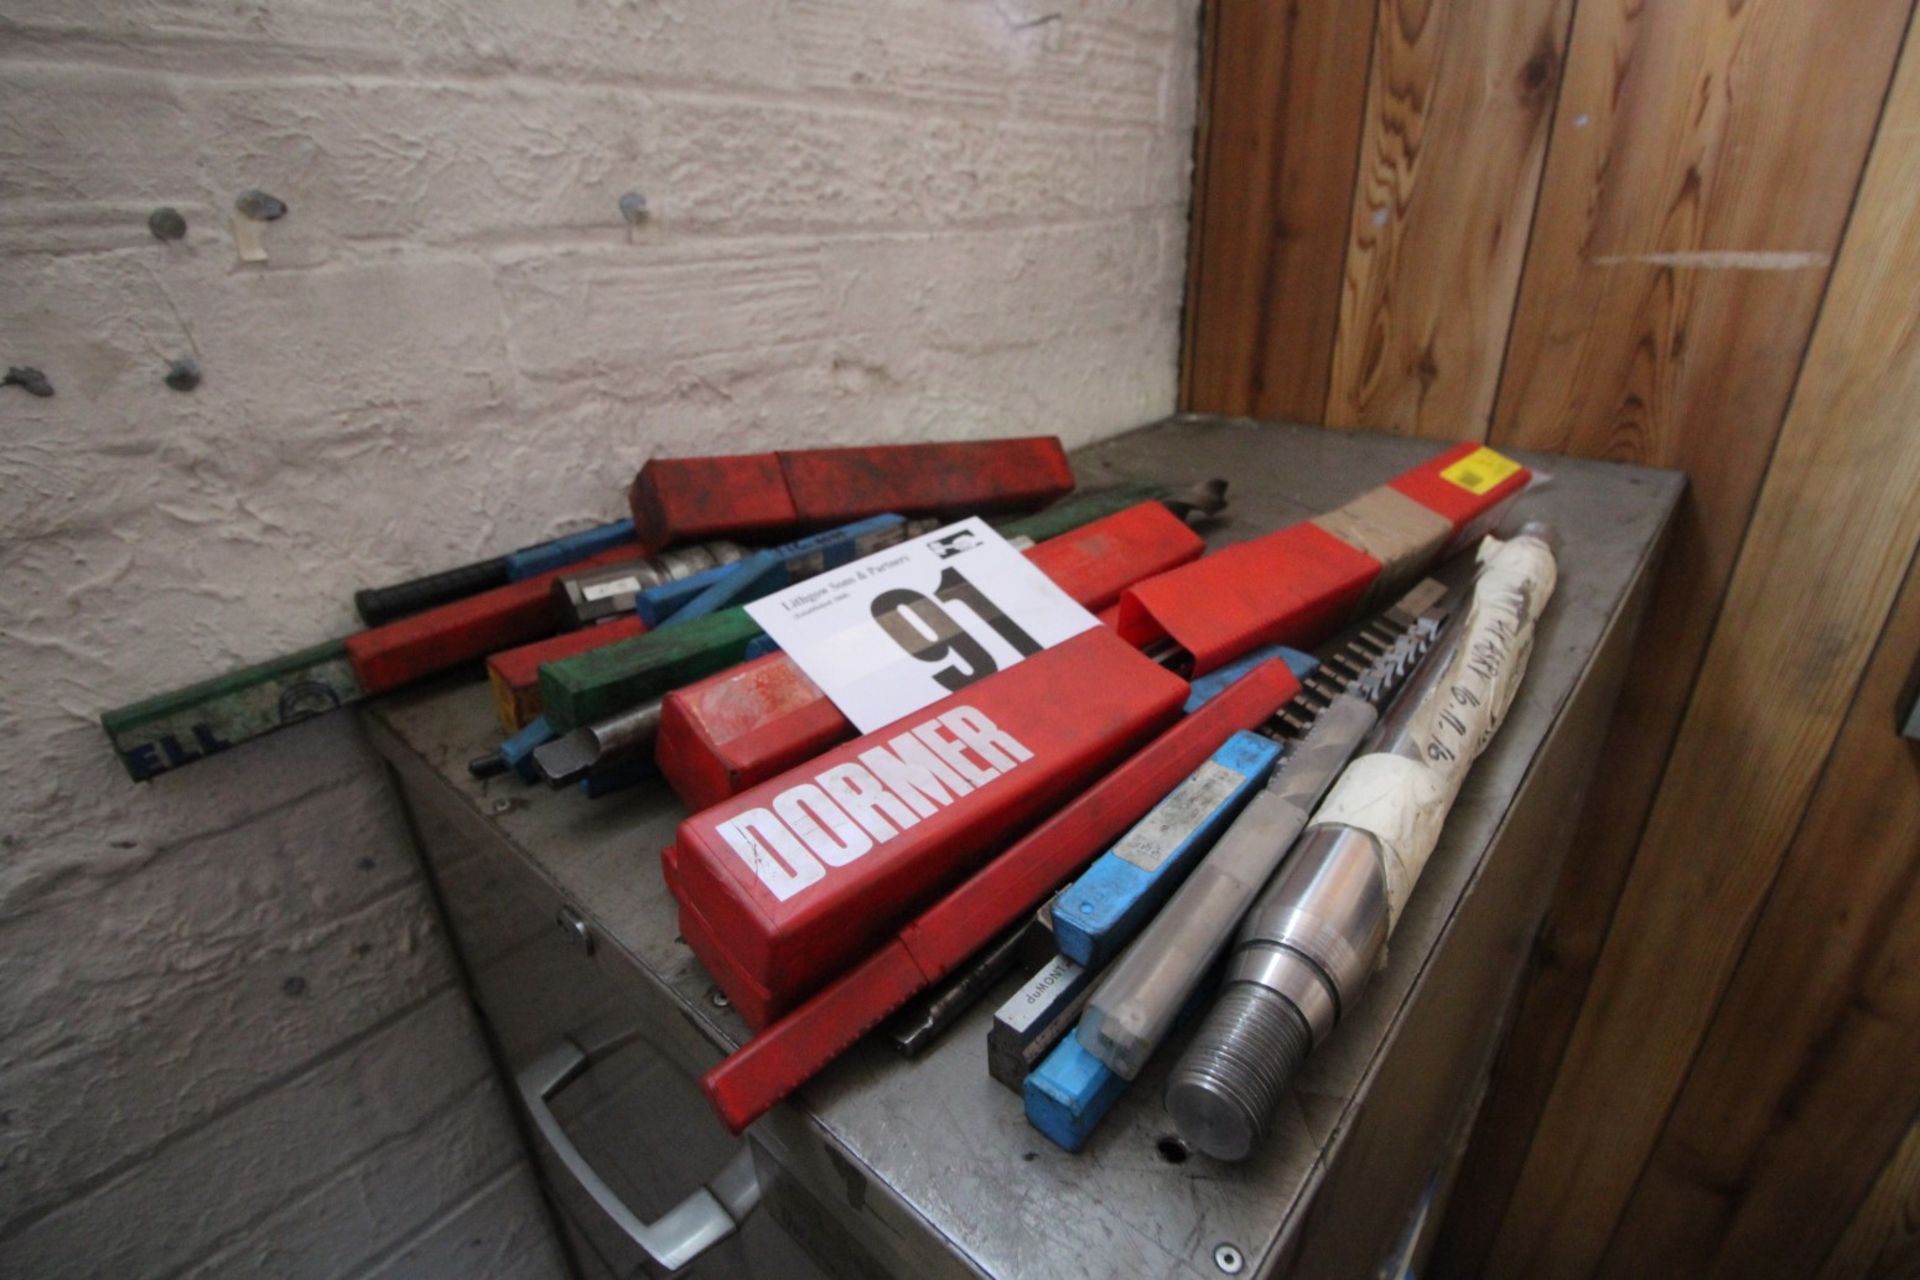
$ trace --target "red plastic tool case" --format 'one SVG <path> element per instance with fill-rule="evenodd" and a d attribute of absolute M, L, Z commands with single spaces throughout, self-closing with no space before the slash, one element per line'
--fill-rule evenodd
<path fill-rule="evenodd" d="M 650 460 L 638 474 L 628 494 L 638 540 L 649 553 L 676 542 L 724 535 L 761 533 L 771 536 L 787 530 L 834 525 L 888 512 L 906 515 L 972 514 L 1034 509 L 1074 489 L 1071 467 L 1058 437 L 1024 437 L 996 440 L 806 450 L 756 454 Z"/>
<path fill-rule="evenodd" d="M 1391 580 L 1422 568 L 1442 547 L 1491 522 L 1531 478 L 1527 469 L 1473 443 L 1453 447 L 1328 515 L 1243 542 L 1127 589 L 1120 598 L 1117 626 L 1121 637 L 1139 646 L 1169 636 L 1193 655 L 1195 675 L 1204 674 L 1256 647 L 1274 643 L 1312 645 L 1345 622 L 1360 606 L 1385 569 Z M 1399 503 L 1433 531 L 1430 541 L 1399 527 L 1349 514 L 1379 507 L 1383 499 Z M 1475 456 L 1483 454 L 1488 465 L 1476 471 Z M 1347 531 L 1339 537 L 1323 524 Z"/>
<path fill-rule="evenodd" d="M 656 761 L 689 809 L 706 808 L 798 764 L 853 735 L 854 727 L 786 654 L 772 654 L 719 673 L 665 696 Z M 1028 558 L 1072 598 L 1089 609 L 1108 608 L 1128 585 L 1199 557 L 1205 542 L 1159 502 L 1142 503 L 1040 543 L 1026 551 Z"/>
<path fill-rule="evenodd" d="M 751 1024 L 763 1025 L 868 951 L 1010 837 L 1033 824 L 1179 714 L 1187 685 L 1098 627 L 684 821 L 663 863 L 681 910 L 682 935 Z M 942 785 L 904 786 L 898 761 L 927 768 L 929 759 L 948 765 Z"/>
<path fill-rule="evenodd" d="M 1205 760 L 1234 730 L 1254 728 L 1298 692 L 1299 684 L 1283 662 L 1264 663 L 1148 743 L 995 857 L 867 956 L 706 1074 L 702 1086 L 727 1127 L 737 1133 L 917 993 L 948 974 L 999 932 L 1033 910 L 1058 884 L 1079 871 Z"/>
<path fill-rule="evenodd" d="M 515 732 L 540 715 L 539 666 L 644 634 L 649 628 L 636 614 L 622 616 L 493 654 L 486 664 L 500 722 L 508 733 Z"/>
<path fill-rule="evenodd" d="M 345 642 L 349 658 L 364 689 L 371 694 L 397 688 L 412 681 L 553 634 L 556 627 L 550 600 L 552 582 L 563 575 L 636 558 L 637 549 L 629 543 L 584 560 L 351 635 Z"/>

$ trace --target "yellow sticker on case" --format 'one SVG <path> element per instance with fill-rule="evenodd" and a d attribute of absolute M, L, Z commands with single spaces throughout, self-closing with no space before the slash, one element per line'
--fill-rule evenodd
<path fill-rule="evenodd" d="M 1442 470 L 1440 476 L 1477 496 L 1482 495 L 1493 489 L 1522 468 L 1521 464 L 1483 445 Z"/>

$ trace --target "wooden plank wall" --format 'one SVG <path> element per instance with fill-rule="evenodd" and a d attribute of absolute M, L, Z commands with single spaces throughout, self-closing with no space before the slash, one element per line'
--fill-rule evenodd
<path fill-rule="evenodd" d="M 1435 1270 L 1441 1276 L 1880 1275 L 1920 1264 L 1920 755 L 1893 732 L 1894 704 L 1912 688 L 1920 624 L 1920 199 L 1920 35 L 1910 34 L 1913 0 L 1289 0 L 1209 0 L 1183 397 L 1188 409 L 1303 420 L 1685 468 L 1693 481 L 1617 717 L 1443 1228 Z"/>

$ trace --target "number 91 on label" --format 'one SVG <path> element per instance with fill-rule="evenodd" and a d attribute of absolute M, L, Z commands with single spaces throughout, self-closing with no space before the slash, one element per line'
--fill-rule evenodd
<path fill-rule="evenodd" d="M 747 606 L 750 614 L 862 733 L 871 732 L 1097 625 L 1098 621 L 979 518 L 969 518 L 797 584 Z"/>

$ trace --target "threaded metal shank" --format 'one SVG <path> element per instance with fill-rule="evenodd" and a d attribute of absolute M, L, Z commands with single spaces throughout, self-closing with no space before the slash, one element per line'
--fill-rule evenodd
<path fill-rule="evenodd" d="M 1174 1069 L 1167 1088 L 1166 1106 L 1178 1132 L 1193 1148 L 1220 1160 L 1241 1160 L 1257 1144 L 1289 1078 L 1311 1049 L 1313 1037 L 1305 1020 L 1289 1001 L 1257 983 L 1239 982 L 1228 987 L 1213 1006 Z"/>

